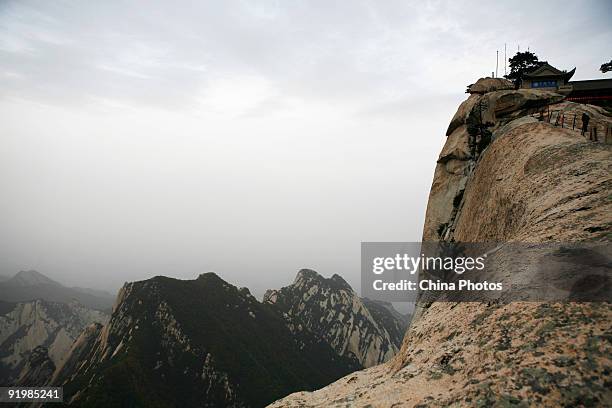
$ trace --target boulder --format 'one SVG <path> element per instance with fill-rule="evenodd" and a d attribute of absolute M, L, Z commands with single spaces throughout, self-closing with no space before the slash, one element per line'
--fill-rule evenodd
<path fill-rule="evenodd" d="M 495 78 L 488 77 L 484 78 L 480 78 L 477 82 L 473 84 L 468 87 L 468 93 L 473 94 L 485 94 L 489 92 L 497 91 L 502 90 L 512 90 L 515 88 L 514 84 L 510 81 L 506 79 L 502 78 Z"/>

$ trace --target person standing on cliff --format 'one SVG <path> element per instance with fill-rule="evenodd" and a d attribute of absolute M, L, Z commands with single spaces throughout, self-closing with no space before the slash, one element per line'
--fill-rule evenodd
<path fill-rule="evenodd" d="M 588 124 L 590 119 L 589 115 L 585 112 L 582 115 L 581 120 L 582 118 L 582 130 L 581 135 L 585 135 L 586 132 L 587 134 L 588 128 Z"/>

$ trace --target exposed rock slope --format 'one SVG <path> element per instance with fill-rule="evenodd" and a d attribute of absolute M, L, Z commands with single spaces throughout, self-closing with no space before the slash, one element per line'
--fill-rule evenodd
<path fill-rule="evenodd" d="M 51 359 L 47 348 L 42 346 L 37 346 L 29 355 L 19 376 L 16 382 L 17 385 L 24 386 L 42 386 L 48 383 L 56 369 L 54 362 Z"/>
<path fill-rule="evenodd" d="M 278 290 L 269 290 L 264 297 L 264 302 L 269 304 L 285 317 L 292 332 L 297 335 L 305 331 L 309 331 L 326 343 L 330 344 L 339 355 L 352 359 L 361 367 L 369 367 L 389 360 L 399 349 L 406 328 L 405 321 L 390 309 L 388 305 L 373 301 L 360 299 L 344 279 L 336 274 L 328 279 L 311 270 L 304 269 L 299 272 L 293 284 Z"/>
<path fill-rule="evenodd" d="M 612 306 L 608 303 L 522 303 L 498 304 L 437 302 L 433 299 L 422 299 L 399 354 L 388 363 L 352 374 L 314 393 L 297 393 L 275 403 L 274 407 L 389 406 L 584 406 L 607 405 L 612 399 L 610 388 Z M 565 109 L 566 118 L 585 109 L 591 112 L 591 120 L 604 128 L 612 123 L 612 118 L 599 108 L 560 101 L 560 96 L 546 92 L 485 89 L 482 95 L 472 95 L 460 107 L 449 127 L 447 142 L 438 161 L 428 205 L 423 239 L 472 242 L 493 241 L 609 241 L 611 232 L 612 150 L 610 144 L 589 141 L 577 131 L 563 128 L 554 120 L 548 123 L 549 112 Z"/>
<path fill-rule="evenodd" d="M 48 353 L 49 364 L 45 367 L 57 366 L 62 363 L 75 340 L 86 326 L 94 322 L 104 323 L 108 320 L 108 316 L 102 312 L 86 308 L 75 302 L 67 304 L 37 300 L 32 302 L 16 303 L 10 303 L 0 302 L 2 311 L 0 315 L 0 383 L 7 385 L 16 383 L 17 379 L 21 376 L 20 384 L 26 384 L 28 378 L 34 378 L 41 379 L 43 371 L 49 374 L 54 370 L 39 371 L 36 375 L 27 372 L 33 368 L 38 370 L 44 359 L 43 354 Z M 40 383 L 33 383 L 29 385 L 43 385 Z"/>
<path fill-rule="evenodd" d="M 364 298 L 360 298 L 376 323 L 381 326 L 388 332 L 393 344 L 397 345 L 398 349 L 401 345 L 407 328 L 411 319 L 411 314 L 401 314 L 393 307 L 392 303 Z"/>
<path fill-rule="evenodd" d="M 245 289 L 239 289 L 227 283 L 214 274 L 208 273 L 191 282 L 162 277 L 126 284 L 120 292 L 110 322 L 104 327 L 90 326 L 73 345 L 70 356 L 54 376 L 53 384 L 63 385 L 66 398 L 77 405 L 124 406 L 261 406 L 293 391 L 320 387 L 358 368 L 350 359 L 337 355 L 331 347 L 306 331 L 296 336 L 287 328 L 285 320 L 270 305 L 260 303 Z"/>

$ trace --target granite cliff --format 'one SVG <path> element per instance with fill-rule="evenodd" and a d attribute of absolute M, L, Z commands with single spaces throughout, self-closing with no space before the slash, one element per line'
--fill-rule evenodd
<path fill-rule="evenodd" d="M 428 204 L 423 235 L 423 241 L 484 242 L 609 242 L 611 234 L 612 149 L 609 131 L 612 121 L 610 114 L 601 108 L 564 101 L 562 95 L 538 90 L 514 90 L 506 80 L 487 78 L 470 87 L 470 96 L 459 108 L 448 127 L 446 143 L 438 159 Z M 316 392 L 296 393 L 274 403 L 273 407 L 390 406 L 605 406 L 612 400 L 610 368 L 612 308 L 609 303 L 543 302 L 482 303 L 476 302 L 450 303 L 422 296 L 399 353 L 389 362 L 351 374 Z M 592 127 L 599 129 L 597 141 L 590 130 L 584 137 L 580 132 L 582 112 L 589 112 Z"/>

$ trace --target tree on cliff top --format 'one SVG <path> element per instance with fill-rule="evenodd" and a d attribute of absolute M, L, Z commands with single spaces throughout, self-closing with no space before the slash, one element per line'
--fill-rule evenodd
<path fill-rule="evenodd" d="M 610 60 L 610 62 L 605 63 L 601 65 L 600 70 L 602 73 L 606 73 L 610 71 L 612 71 L 612 60 Z"/>
<path fill-rule="evenodd" d="M 509 59 L 510 74 L 509 72 L 505 77 L 510 80 L 514 82 L 515 86 L 519 87 L 522 79 L 523 74 L 534 70 L 539 67 L 542 63 L 535 54 L 529 51 L 519 52 Z"/>

